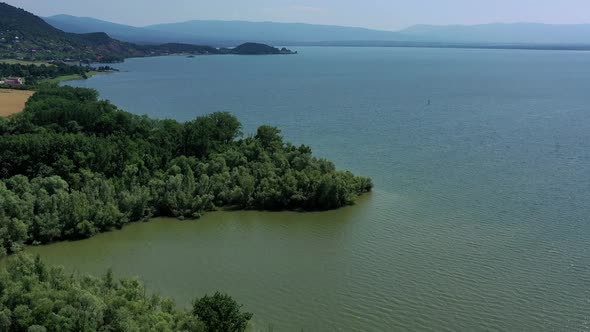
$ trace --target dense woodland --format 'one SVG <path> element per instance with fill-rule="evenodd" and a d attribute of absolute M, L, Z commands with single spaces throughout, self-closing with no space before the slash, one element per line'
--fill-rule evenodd
<path fill-rule="evenodd" d="M 38 244 L 61 240 L 89 238 L 97 233 L 121 227 L 130 222 L 145 220 L 154 216 L 168 216 L 182 218 L 199 218 L 204 212 L 220 208 L 271 210 L 328 210 L 352 204 L 358 195 L 371 190 L 371 179 L 355 176 L 349 172 L 337 171 L 331 162 L 313 157 L 310 148 L 283 142 L 279 129 L 262 125 L 254 136 L 242 138 L 240 122 L 229 113 L 215 113 L 184 123 L 171 120 L 156 120 L 121 111 L 107 101 L 98 100 L 96 91 L 82 88 L 48 86 L 40 89 L 28 102 L 24 112 L 10 118 L 0 118 L 0 255 L 14 253 L 26 244 Z"/>
<path fill-rule="evenodd" d="M 241 311 L 241 306 L 228 296 L 219 293 L 194 300 L 191 310 L 179 309 L 173 301 L 148 292 L 142 283 L 134 279 L 116 280 L 110 270 L 101 278 L 75 276 L 65 273 L 62 268 L 48 267 L 43 264 L 38 257 L 34 259 L 24 254 L 11 258 L 0 272 L 0 331 L 13 332 L 84 332 L 88 331 L 131 332 L 156 331 L 163 332 L 181 331 L 192 332 L 239 332 L 244 331 L 253 314 Z"/>

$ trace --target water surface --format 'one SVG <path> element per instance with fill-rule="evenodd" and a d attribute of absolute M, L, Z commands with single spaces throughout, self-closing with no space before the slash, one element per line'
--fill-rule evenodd
<path fill-rule="evenodd" d="M 255 329 L 289 331 L 370 331 L 411 330 L 434 331 L 587 331 L 590 308 L 590 224 L 590 107 L 590 54 L 582 52 L 498 50 L 339 48 L 301 48 L 298 56 L 239 57 L 235 56 L 171 57 L 129 60 L 119 66 L 123 73 L 99 76 L 73 84 L 99 89 L 100 94 L 130 112 L 186 120 L 215 111 L 229 111 L 238 116 L 249 134 L 261 123 L 279 126 L 289 141 L 311 145 L 316 154 L 335 161 L 338 166 L 373 178 L 377 189 L 354 207 L 320 214 L 239 212 L 209 214 L 196 223 L 160 219 L 84 241 L 31 249 L 50 261 L 80 272 L 99 273 L 111 265 L 118 275 L 139 275 L 149 286 L 186 304 L 194 297 L 220 289 L 233 295 L 255 314 Z"/>

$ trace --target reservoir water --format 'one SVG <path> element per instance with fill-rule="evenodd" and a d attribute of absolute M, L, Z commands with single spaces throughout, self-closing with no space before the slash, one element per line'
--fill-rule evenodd
<path fill-rule="evenodd" d="M 187 306 L 194 297 L 220 290 L 230 294 L 255 314 L 252 329 L 264 331 L 383 331 L 403 330 L 436 331 L 590 331 L 590 54 L 583 52 L 388 48 L 298 48 L 299 56 L 233 56 L 171 57 L 132 59 L 116 66 L 123 71 L 68 84 L 96 88 L 102 96 L 130 112 L 185 121 L 215 111 L 230 111 L 242 121 L 246 133 L 253 133 L 259 124 L 278 125 L 289 142 L 311 145 L 316 155 L 333 160 L 339 168 L 374 178 L 375 192 L 361 198 L 354 207 L 323 213 L 286 213 L 234 212 L 212 213 L 197 221 L 153 220 L 88 240 L 31 248 L 47 261 L 81 273 L 101 273 L 111 266 L 119 276 L 139 276 L 150 288 Z"/>

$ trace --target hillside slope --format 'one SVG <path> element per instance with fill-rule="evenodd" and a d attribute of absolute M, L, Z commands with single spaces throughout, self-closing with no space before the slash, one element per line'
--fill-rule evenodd
<path fill-rule="evenodd" d="M 123 41 L 141 44 L 179 43 L 186 43 L 205 42 L 202 40 L 197 40 L 193 37 L 180 33 L 173 35 L 167 32 L 160 31 L 109 22 L 89 17 L 79 17 L 68 15 L 57 15 L 43 18 L 46 22 L 59 29 L 67 32 L 78 33 L 104 32 L 112 37 Z"/>
<path fill-rule="evenodd" d="M 237 21 L 218 21 L 196 20 L 187 22 L 153 25 L 145 27 L 152 30 L 164 31 L 172 34 L 183 33 L 202 38 L 206 37 L 218 40 L 250 41 L 266 43 L 307 42 L 353 40 L 398 40 L 404 37 L 392 31 L 383 31 L 352 27 L 307 24 L 299 23 L 255 22 Z"/>
<path fill-rule="evenodd" d="M 66 58 L 95 60 L 101 57 L 120 59 L 131 56 L 140 56 L 144 52 L 133 45 L 110 38 L 107 34 L 98 32 L 83 34 L 67 33 L 50 25 L 40 18 L 24 10 L 9 5 L 5 3 L 0 3 L 0 58 L 13 57 L 17 58 L 46 60 L 51 59 L 62 59 Z"/>

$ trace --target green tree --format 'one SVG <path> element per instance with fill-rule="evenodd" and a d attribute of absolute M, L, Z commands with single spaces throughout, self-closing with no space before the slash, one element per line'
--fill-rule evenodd
<path fill-rule="evenodd" d="M 252 318 L 253 314 L 241 311 L 242 306 L 235 301 L 230 296 L 217 292 L 212 296 L 205 296 L 197 300 L 193 304 L 193 314 L 197 319 L 203 323 L 207 332 L 240 332 L 245 331 L 249 320 Z"/>
<path fill-rule="evenodd" d="M 275 127 L 270 126 L 266 125 L 262 125 L 257 129 L 257 133 L 255 137 L 262 145 L 266 150 L 271 148 L 275 150 L 283 146 L 283 140 L 281 136 L 280 137 L 281 130 Z"/>
<path fill-rule="evenodd" d="M 241 135 L 241 124 L 234 116 L 226 112 L 218 112 L 205 116 L 199 117 L 193 121 L 187 122 L 185 125 L 184 138 L 185 136 L 184 151 L 187 155 L 192 155 L 200 157 L 204 157 L 212 152 L 219 151 L 223 146 L 228 144 Z"/>

